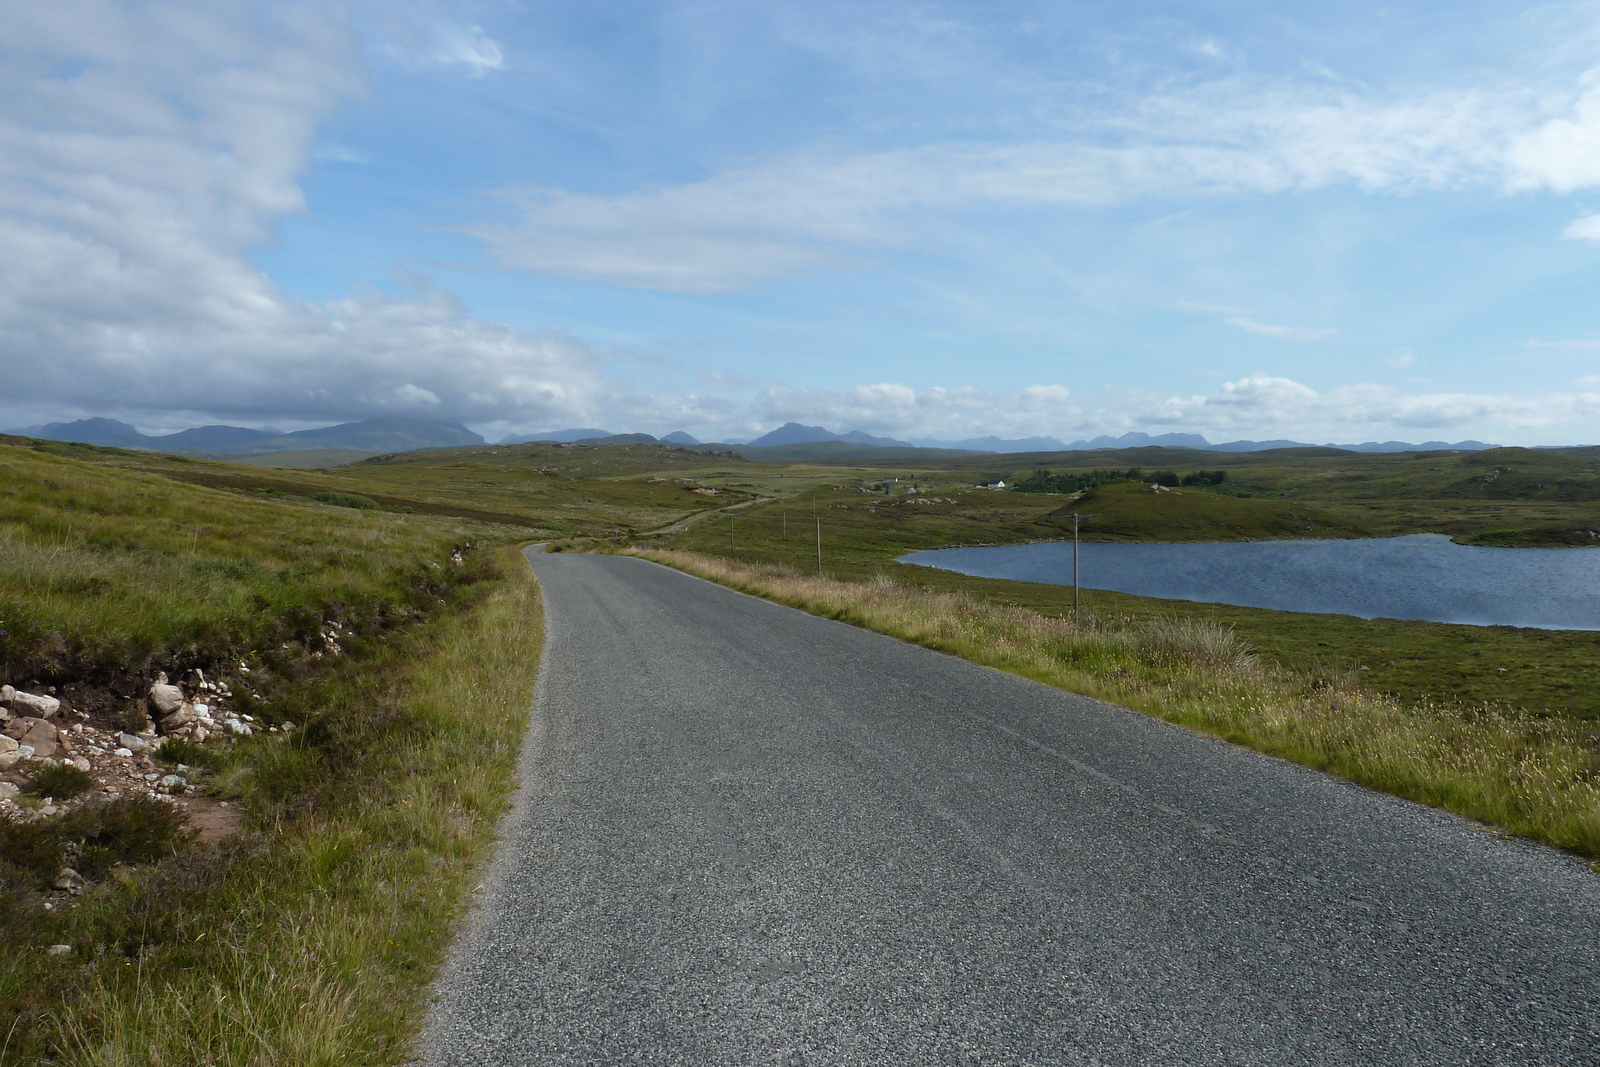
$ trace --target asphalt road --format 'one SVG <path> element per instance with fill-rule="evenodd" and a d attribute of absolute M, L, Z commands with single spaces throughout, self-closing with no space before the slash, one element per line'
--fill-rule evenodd
<path fill-rule="evenodd" d="M 534 556 L 550 619 L 546 660 L 518 796 L 495 864 L 438 986 L 422 1049 L 428 1064 L 1600 1064 L 1600 878 L 1577 860 L 1112 707 L 739 594 L 633 558 Z"/>

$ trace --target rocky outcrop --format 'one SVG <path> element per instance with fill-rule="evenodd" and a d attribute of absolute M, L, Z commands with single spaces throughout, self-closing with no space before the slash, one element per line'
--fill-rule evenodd
<path fill-rule="evenodd" d="M 120 725 L 98 725 L 87 712 L 72 708 L 54 696 L 24 692 L 7 685 L 0 692 L 0 820 L 43 819 L 92 801 L 95 795 L 143 794 L 181 803 L 180 796 L 193 792 L 196 772 L 179 763 L 172 774 L 152 758 L 165 742 L 176 737 L 199 743 L 220 735 L 224 744 L 247 738 L 265 729 L 250 716 L 232 707 L 232 690 L 227 682 L 211 680 L 195 669 L 176 684 L 160 673 L 136 705 L 144 729 L 122 729 L 130 724 L 125 715 Z M 50 798 L 40 805 L 19 794 L 36 770 L 55 764 L 68 764 L 92 776 L 95 784 L 92 792 L 66 801 Z M 250 669 L 241 662 L 239 678 L 247 677 Z M 294 729 L 287 723 L 273 731 Z M 156 719 L 144 719 L 146 710 Z"/>
<path fill-rule="evenodd" d="M 60 700 L 54 696 L 30 693 L 17 690 L 9 685 L 2 685 L 0 689 L 0 706 L 15 714 L 44 719 L 49 719 L 55 716 L 61 705 Z"/>

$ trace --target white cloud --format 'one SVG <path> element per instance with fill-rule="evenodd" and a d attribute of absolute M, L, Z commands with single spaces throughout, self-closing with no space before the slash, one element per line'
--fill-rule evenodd
<path fill-rule="evenodd" d="M 1600 75 L 1562 93 L 1540 93 L 1528 84 L 1506 84 L 1385 99 L 1334 85 L 1289 86 L 1225 78 L 1178 95 L 1152 95 L 1129 109 L 1081 120 L 1071 137 L 1006 142 L 948 142 L 868 153 L 805 152 L 728 167 L 686 184 L 604 196 L 531 185 L 502 191 L 516 218 L 467 226 L 506 266 L 546 274 L 687 293 L 735 290 L 884 249 L 928 241 L 927 218 L 992 210 L 1078 210 L 1153 198 L 1205 198 L 1302 192 L 1344 185 L 1387 195 L 1469 187 L 1567 192 L 1600 185 L 1600 88 Z M 1266 335 L 1306 340 L 1330 335 L 1324 331 L 1283 328 L 1249 319 L 1234 325 Z M 1569 226 L 1568 235 L 1590 239 L 1600 225 L 1587 218 Z"/>
<path fill-rule="evenodd" d="M 402 297 L 367 292 L 319 306 L 285 295 L 248 258 L 283 216 L 305 206 L 297 180 L 307 163 L 320 119 L 361 88 L 353 38 L 318 5 L 257 6 L 208 0 L 127 7 L 88 0 L 0 6 L 0 274 L 0 414 L 11 424 L 57 415 L 128 413 L 144 419 L 182 412 L 209 420 L 333 421 L 405 410 L 446 418 L 585 417 L 611 388 L 608 368 L 619 358 L 553 333 L 526 333 L 470 318 L 449 295 L 421 287 Z"/>
<path fill-rule="evenodd" d="M 340 144 L 330 144 L 319 148 L 313 153 L 313 158 L 320 162 L 333 162 L 364 165 L 370 162 L 367 158 L 354 150 Z"/>
<path fill-rule="evenodd" d="M 1522 396 L 1456 393 L 1412 394 L 1382 386 L 1359 384 L 1321 392 L 1287 378 L 1260 376 L 1229 382 L 1213 394 L 1152 400 L 1129 407 L 1134 421 L 1150 426 L 1180 427 L 1197 432 L 1245 433 L 1323 438 L 1354 433 L 1471 430 L 1485 432 L 1510 430 L 1551 431 L 1600 414 L 1600 393 L 1590 392 Z"/>
<path fill-rule="evenodd" d="M 435 27 L 431 46 L 424 54 L 424 59 L 430 63 L 443 66 L 458 65 L 464 66 L 476 77 L 483 77 L 487 72 L 505 70 L 505 59 L 502 47 L 479 26 L 462 26 L 442 24 Z"/>
<path fill-rule="evenodd" d="M 400 2 L 375 5 L 369 12 L 372 16 L 370 31 L 375 38 L 378 52 L 406 66 L 414 68 L 464 68 L 471 77 L 482 77 L 491 72 L 506 69 L 506 59 L 503 47 L 479 25 L 461 23 L 442 16 L 435 10 L 439 5 L 426 1 L 399 0 Z"/>
<path fill-rule="evenodd" d="M 1226 323 L 1250 333 L 1284 340 L 1303 341 L 1323 340 L 1338 334 L 1337 328 L 1314 328 L 1290 327 L 1262 322 L 1245 309 L 1185 301 L 1178 304 L 1178 309 L 1193 314 L 1218 316 Z"/>
<path fill-rule="evenodd" d="M 393 390 L 393 396 L 402 406 L 413 407 L 436 406 L 441 403 L 440 397 L 431 391 L 408 382 Z"/>
<path fill-rule="evenodd" d="M 1592 214 L 1580 218 L 1569 224 L 1563 231 L 1563 236 L 1572 239 L 1600 242 L 1600 214 Z"/>

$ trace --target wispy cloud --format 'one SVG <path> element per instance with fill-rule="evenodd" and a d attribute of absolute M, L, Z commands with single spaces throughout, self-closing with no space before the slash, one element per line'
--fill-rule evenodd
<path fill-rule="evenodd" d="M 1592 214 L 1580 218 L 1569 224 L 1563 231 L 1563 236 L 1572 239 L 1600 242 L 1600 214 Z"/>
<path fill-rule="evenodd" d="M 690 293 L 733 290 L 885 248 L 911 246 L 928 240 L 927 218 L 1016 209 L 1075 211 L 1150 199 L 1212 199 L 1245 195 L 1294 194 L 1343 185 L 1383 195 L 1472 187 L 1563 192 L 1600 185 L 1600 90 L 1583 83 L 1563 93 L 1539 93 L 1526 86 L 1504 85 L 1388 99 L 1339 87 L 1249 83 L 1229 77 L 1180 95 L 1151 95 L 1133 107 L 1082 120 L 1072 137 L 1007 142 L 948 141 L 889 151 L 861 153 L 800 152 L 721 169 L 693 182 L 607 196 L 532 185 L 502 190 L 514 218 L 466 226 L 505 266 L 548 274 Z M 1309 340 L 1329 334 L 1249 321 L 1234 324 L 1264 335 Z M 1600 222 L 1586 217 L 1567 229 L 1568 236 L 1595 240 Z"/>
<path fill-rule="evenodd" d="M 441 66 L 459 65 L 467 68 L 473 76 L 481 77 L 489 72 L 503 70 L 505 66 L 505 57 L 502 47 L 479 26 L 465 26 L 442 24 L 434 28 L 434 40 L 422 56 L 426 61 Z"/>
<path fill-rule="evenodd" d="M 1317 328 L 1291 327 L 1262 322 L 1250 312 L 1241 308 L 1184 301 L 1177 304 L 1178 309 L 1192 314 L 1216 316 L 1226 323 L 1250 333 L 1283 340 L 1302 341 L 1324 340 L 1337 335 L 1338 329 L 1329 327 Z"/>
<path fill-rule="evenodd" d="M 1181 427 L 1200 432 L 1208 430 L 1266 432 L 1282 429 L 1299 437 L 1353 432 L 1364 433 L 1379 429 L 1402 431 L 1438 431 L 1497 426 L 1521 430 L 1552 430 L 1600 414 L 1600 393 L 1586 392 L 1528 396 L 1456 393 L 1415 394 L 1371 384 L 1352 385 L 1321 392 L 1286 377 L 1256 376 L 1229 382 L 1212 394 L 1154 400 L 1131 409 L 1141 421 L 1150 425 Z"/>
<path fill-rule="evenodd" d="M 313 153 L 313 159 L 320 162 L 331 162 L 362 165 L 367 165 L 369 161 L 365 156 L 341 144 L 329 144 L 317 148 Z"/>

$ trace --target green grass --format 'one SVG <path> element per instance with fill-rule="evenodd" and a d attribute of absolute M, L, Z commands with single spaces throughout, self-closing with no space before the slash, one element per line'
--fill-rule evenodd
<path fill-rule="evenodd" d="M 35 886 L 13 876 L 0 900 L 0 1033 L 8 1034 L 0 1060 L 81 1064 L 401 1064 L 423 1013 L 422 997 L 466 902 L 512 788 L 512 771 L 532 693 L 540 636 L 537 589 L 518 552 L 499 549 L 467 607 L 380 642 L 302 682 L 291 709 L 307 726 L 289 735 L 267 734 L 214 754 L 209 781 L 245 811 L 247 833 L 222 846 L 168 840 L 134 866 L 114 867 L 72 906 L 42 911 Z M 50 944 L 71 945 L 69 956 L 46 955 Z M 122 833 L 120 840 L 150 840 L 149 831 Z"/>
<path fill-rule="evenodd" d="M 179 674 L 195 666 L 234 685 L 234 704 L 264 724 L 300 723 L 296 732 L 173 743 L 160 754 L 167 767 L 186 762 L 194 785 L 242 813 L 245 833 L 223 845 L 194 841 L 163 801 L 91 795 L 68 812 L 0 828 L 0 1061 L 114 1064 L 402 1062 L 421 998 L 505 802 L 536 668 L 540 620 L 535 583 L 512 543 L 525 531 L 456 517 L 373 510 L 355 494 L 295 485 L 293 496 L 214 487 L 151 472 L 151 456 L 85 447 L 0 447 L 0 679 L 32 690 L 48 684 L 96 725 L 132 725 L 154 670 Z M 61 801 L 84 785 L 74 767 L 30 768 L 19 803 L 36 809 L 47 795 Z M 71 864 L 89 883 L 76 899 L 52 892 L 58 871 Z M 215 464 L 156 458 L 156 468 L 205 471 Z M 69 956 L 47 955 L 45 948 L 69 944 Z"/>
<path fill-rule="evenodd" d="M 448 564 L 453 548 L 502 535 L 473 522 L 418 521 L 324 504 L 250 499 L 64 455 L 0 445 L 0 680 L 14 684 L 96 682 L 153 669 L 212 667 L 288 641 L 305 641 L 329 617 L 363 629 L 380 629 L 427 610 L 460 575 Z"/>
<path fill-rule="evenodd" d="M 1319 506 L 1300 501 L 1254 497 L 1242 497 L 1195 486 L 1155 492 L 1148 483 L 1117 482 L 1091 490 L 1052 513 L 1053 518 L 1064 519 L 1074 511 L 1097 516 L 1083 523 L 1083 531 L 1094 541 L 1169 541 L 1176 542 L 1365 537 L 1372 530 L 1356 521 Z"/>

